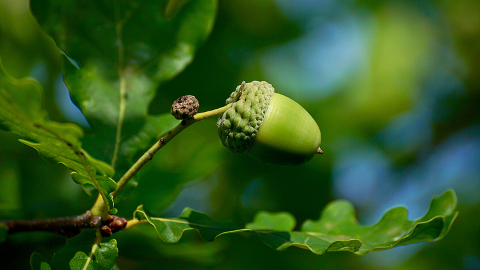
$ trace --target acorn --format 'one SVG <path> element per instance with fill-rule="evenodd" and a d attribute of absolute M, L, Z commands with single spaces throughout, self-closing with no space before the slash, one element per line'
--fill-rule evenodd
<path fill-rule="evenodd" d="M 240 84 L 225 102 L 233 105 L 220 116 L 217 122 L 219 136 L 224 146 L 234 153 L 245 153 L 257 159 L 268 163 L 280 165 L 300 165 L 312 159 L 315 154 L 320 154 L 324 152 L 320 149 L 321 133 L 317 124 L 310 114 L 300 105 L 291 99 L 275 92 L 271 84 L 265 82 L 254 81 Z"/>

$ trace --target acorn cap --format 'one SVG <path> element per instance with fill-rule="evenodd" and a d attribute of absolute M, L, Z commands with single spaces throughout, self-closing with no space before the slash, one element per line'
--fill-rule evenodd
<path fill-rule="evenodd" d="M 264 81 L 253 81 L 249 83 L 242 82 L 226 101 L 227 104 L 232 103 L 232 106 L 218 119 L 217 124 L 221 141 L 231 151 L 235 153 L 243 153 L 249 150 L 252 144 L 262 123 L 274 92 L 272 85 Z"/>

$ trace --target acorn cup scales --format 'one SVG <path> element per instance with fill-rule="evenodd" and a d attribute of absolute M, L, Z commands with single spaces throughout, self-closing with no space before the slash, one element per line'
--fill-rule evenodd
<path fill-rule="evenodd" d="M 312 159 L 314 155 L 323 153 L 320 148 L 321 138 L 321 132 L 316 122 L 303 107 L 288 97 L 274 92 L 274 88 L 267 82 L 252 81 L 254 82 L 240 84 L 227 100 L 227 104 L 232 103 L 231 107 L 224 112 L 217 122 L 219 136 L 225 146 L 234 153 L 245 153 L 257 159 L 268 163 L 280 165 L 299 165 Z"/>

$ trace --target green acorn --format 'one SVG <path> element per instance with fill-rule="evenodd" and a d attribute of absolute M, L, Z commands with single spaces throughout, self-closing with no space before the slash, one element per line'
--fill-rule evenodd
<path fill-rule="evenodd" d="M 321 132 L 316 122 L 303 107 L 291 99 L 275 92 L 270 83 L 254 81 L 249 83 L 242 82 L 227 100 L 227 104 L 233 103 L 217 121 L 218 131 L 223 144 L 234 153 L 246 153 L 255 158 L 265 162 L 280 165 L 299 165 L 312 159 L 314 155 L 323 153 L 319 146 L 321 142 Z"/>

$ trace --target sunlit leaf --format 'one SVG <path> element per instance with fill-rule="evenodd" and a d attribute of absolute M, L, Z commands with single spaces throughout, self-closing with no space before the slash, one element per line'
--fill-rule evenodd
<path fill-rule="evenodd" d="M 145 213 L 143 206 L 139 206 L 134 214 L 134 219 L 145 220 L 153 226 L 162 240 L 168 243 L 174 243 L 180 240 L 184 231 L 196 229 L 205 240 L 212 241 L 217 237 L 224 234 L 249 232 L 257 234 L 264 243 L 277 250 L 284 250 L 291 246 L 307 249 L 316 254 L 323 254 L 330 251 L 347 251 L 362 255 L 370 252 L 418 242 L 441 240 L 448 232 L 458 214 L 456 210 L 457 200 L 454 191 L 447 191 L 441 196 L 432 200 L 429 210 L 422 218 L 411 221 L 407 219 L 407 209 L 399 207 L 389 210 L 377 224 L 368 227 L 360 225 L 356 220 L 354 208 L 350 203 L 342 200 L 333 202 L 325 208 L 319 220 L 315 221 L 306 221 L 299 231 L 293 231 L 296 222 L 293 216 L 287 213 L 273 213 L 260 212 L 253 221 L 244 228 L 239 228 L 229 224 L 217 223 L 206 215 L 186 208 L 180 217 L 171 219 L 150 217 Z"/>
<path fill-rule="evenodd" d="M 113 269 L 115 265 L 115 261 L 118 256 L 118 251 L 116 239 L 112 239 L 108 242 L 96 244 L 96 229 L 88 229 L 82 231 L 80 234 L 67 240 L 66 245 L 57 253 L 53 257 L 52 261 L 50 263 L 38 253 L 32 253 L 31 262 L 32 269 L 73 269 L 108 270 Z"/>
<path fill-rule="evenodd" d="M 80 139 L 83 137 L 83 130 L 74 124 L 63 124 L 50 121 L 47 120 L 47 113 L 43 107 L 43 93 L 41 85 L 37 82 L 29 78 L 16 79 L 7 74 L 0 62 L 0 127 L 4 130 L 14 132 L 27 139 L 38 142 L 50 141 L 59 143 L 60 147 L 64 145 L 71 151 L 80 149 L 81 145 Z"/>
<path fill-rule="evenodd" d="M 94 186 L 92 175 L 101 185 L 101 192 L 107 195 L 116 188 L 116 183 L 109 177 L 114 173 L 112 168 L 107 164 L 88 155 L 81 147 L 81 140 L 83 136 L 83 130 L 76 125 L 69 123 L 59 123 L 47 120 L 47 113 L 43 106 L 43 94 L 42 87 L 34 80 L 27 78 L 17 79 L 10 76 L 5 72 L 0 61 L 0 128 L 4 130 L 13 132 L 23 137 L 20 141 L 25 144 L 34 148 L 48 161 L 54 163 L 61 163 L 73 171 L 74 179 L 77 183 L 81 184 L 84 189 L 89 190 L 88 186 Z M 112 201 L 110 202 L 111 209 L 113 207 Z M 77 181 L 81 178 L 84 181 Z"/>
<path fill-rule="evenodd" d="M 292 231 L 296 225 L 296 221 L 294 217 L 290 214 L 285 212 L 272 214 L 267 212 L 259 212 L 255 217 L 253 222 L 246 225 L 246 229 L 257 230 L 261 230 L 284 231 Z"/>
<path fill-rule="evenodd" d="M 192 60 L 197 47 L 203 42 L 211 31 L 216 13 L 217 0 L 190 0 L 168 8 L 168 19 L 165 14 L 168 4 L 167 0 L 151 0 L 139 2 L 130 1 L 106 2 L 90 0 L 86 1 L 31 0 L 32 12 L 39 23 L 55 41 L 71 62 L 66 61 L 64 68 L 64 79 L 70 91 L 72 99 L 82 111 L 90 124 L 91 128 L 84 141 L 84 146 L 90 153 L 106 162 L 113 164 L 119 175 L 129 168 L 139 153 L 143 152 L 164 132 L 176 125 L 178 121 L 168 114 L 156 116 L 148 115 L 148 107 L 159 85 L 181 72 Z"/>

